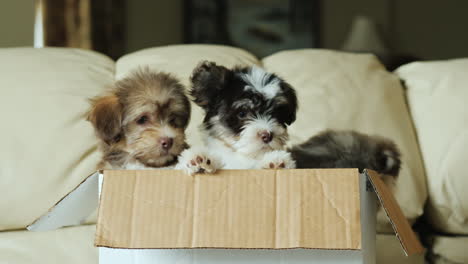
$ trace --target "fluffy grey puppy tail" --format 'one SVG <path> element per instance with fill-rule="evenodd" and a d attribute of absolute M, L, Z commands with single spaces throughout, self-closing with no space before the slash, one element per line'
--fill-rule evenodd
<path fill-rule="evenodd" d="M 388 139 L 378 136 L 372 136 L 349 130 L 340 131 L 332 130 L 327 130 L 311 138 L 305 142 L 289 149 L 296 162 L 298 168 L 357 168 L 361 171 L 365 168 L 375 170 L 381 174 L 390 176 L 397 177 L 399 173 L 401 164 L 400 153 L 395 143 Z"/>

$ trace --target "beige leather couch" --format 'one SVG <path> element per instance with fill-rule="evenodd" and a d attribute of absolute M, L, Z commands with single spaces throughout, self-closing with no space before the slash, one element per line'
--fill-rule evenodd
<path fill-rule="evenodd" d="M 187 85 L 191 71 L 200 60 L 212 60 L 227 66 L 242 64 L 257 64 L 283 77 L 297 89 L 300 106 L 297 120 L 290 128 L 291 144 L 298 143 L 326 128 L 349 128 L 368 133 L 384 135 L 396 141 L 403 154 L 403 167 L 396 188 L 396 196 L 408 220 L 413 223 L 423 215 L 434 230 L 423 235 L 430 244 L 431 257 L 442 263 L 468 263 L 468 238 L 461 235 L 468 235 L 468 194 L 462 190 L 468 182 L 463 166 L 468 160 L 468 108 L 468 59 L 440 62 L 415 63 L 401 67 L 395 74 L 387 72 L 373 55 L 354 54 L 325 50 L 301 50 L 280 52 L 260 60 L 245 51 L 231 47 L 200 45 L 181 45 L 143 50 L 123 57 L 116 62 L 98 53 L 74 49 L 52 48 L 41 49 L 25 48 L 0 49 L 0 111 L 2 126 L 0 135 L 0 263 L 98 263 L 97 250 L 93 247 L 94 217 L 81 226 L 40 233 L 24 231 L 25 226 L 49 209 L 52 205 L 93 171 L 99 158 L 92 129 L 83 117 L 88 105 L 87 99 L 100 93 L 138 66 L 147 65 L 154 69 L 173 73 Z M 378 257 L 378 263 L 423 263 L 423 256 L 405 258 L 385 216 L 379 212 Z M 187 132 L 189 143 L 196 144 L 200 141 L 197 126 L 201 121 L 201 110 L 194 105 L 192 119 Z M 401 84 L 400 77 L 406 82 L 406 90 Z"/>

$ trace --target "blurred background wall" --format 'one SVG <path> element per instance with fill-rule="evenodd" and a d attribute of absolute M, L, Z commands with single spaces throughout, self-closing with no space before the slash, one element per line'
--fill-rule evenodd
<path fill-rule="evenodd" d="M 34 1 L 28 0 L 2 0 L 0 3 L 0 47 L 19 46 L 33 46 L 34 14 Z"/>
<path fill-rule="evenodd" d="M 442 59 L 468 56 L 468 18 L 466 14 L 468 10 L 468 1 L 458 1 L 454 0 L 444 1 L 429 0 L 425 1 L 421 0 L 406 1 L 402 0 L 355 0 L 351 1 L 333 0 L 323 0 L 322 5 L 322 45 L 326 48 L 339 49 L 349 29 L 353 18 L 357 14 L 365 15 L 374 19 L 378 24 L 382 37 L 390 48 L 399 53 L 411 54 L 422 59 Z"/>
<path fill-rule="evenodd" d="M 407 54 L 422 59 L 443 59 L 468 56 L 468 35 L 465 30 L 468 25 L 468 17 L 465 12 L 468 8 L 468 1 L 440 1 L 432 0 L 428 1 L 418 0 L 409 1 L 397 0 L 355 0 L 351 1 L 333 0 L 320 0 L 319 4 L 320 8 L 318 16 L 319 36 L 319 48 L 340 49 L 347 36 L 355 16 L 362 15 L 369 17 L 376 23 L 380 36 L 387 47 L 396 53 Z M 188 0 L 120 0 L 121 16 L 123 20 L 115 30 L 123 39 L 120 51 L 114 51 L 113 57 L 118 57 L 122 54 L 153 46 L 184 43 L 185 12 L 184 7 Z M 34 10 L 34 1 L 26 0 L 6 1 L 0 1 L 0 47 L 23 46 L 33 46 Z M 108 40 L 109 45 L 113 45 L 112 40 Z"/>
<path fill-rule="evenodd" d="M 126 41 L 126 51 L 130 52 L 149 47 L 172 44 L 183 43 L 184 24 L 183 11 L 183 0 L 155 0 L 151 1 L 141 0 L 127 0 L 127 5 L 126 16 L 127 24 L 125 30 L 127 36 Z"/>

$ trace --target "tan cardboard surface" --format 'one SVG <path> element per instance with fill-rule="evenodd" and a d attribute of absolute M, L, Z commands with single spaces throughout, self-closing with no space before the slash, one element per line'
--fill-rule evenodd
<path fill-rule="evenodd" d="M 370 180 L 379 199 L 382 206 L 383 206 L 386 213 L 389 218 L 393 228 L 405 252 L 408 256 L 416 254 L 420 254 L 424 253 L 424 249 L 420 243 L 419 240 L 406 219 L 396 201 L 390 191 L 385 185 L 376 172 L 371 170 L 366 170 L 367 175 Z"/>
<path fill-rule="evenodd" d="M 290 248 L 350 249 L 357 250 L 361 248 L 361 235 L 359 197 L 359 175 L 356 169 L 340 169 L 336 170 L 245 170 L 223 171 L 215 175 L 198 175 L 192 178 L 178 171 L 168 170 L 122 171 L 105 171 L 95 242 L 97 246 L 121 248 L 269 248 L 273 249 Z"/>

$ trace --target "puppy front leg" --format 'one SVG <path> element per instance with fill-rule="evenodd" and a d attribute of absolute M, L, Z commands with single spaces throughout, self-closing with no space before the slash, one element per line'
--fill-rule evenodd
<path fill-rule="evenodd" d="M 182 170 L 189 175 L 193 175 L 197 173 L 207 173 L 211 174 L 222 168 L 222 163 L 211 155 L 207 154 L 207 152 L 202 150 L 186 149 L 181 153 L 179 157 L 178 162 L 175 168 Z"/>
<path fill-rule="evenodd" d="M 296 168 L 296 164 L 291 155 L 289 152 L 281 150 L 276 150 L 267 153 L 264 155 L 260 163 L 258 168 L 261 169 L 291 169 Z"/>

